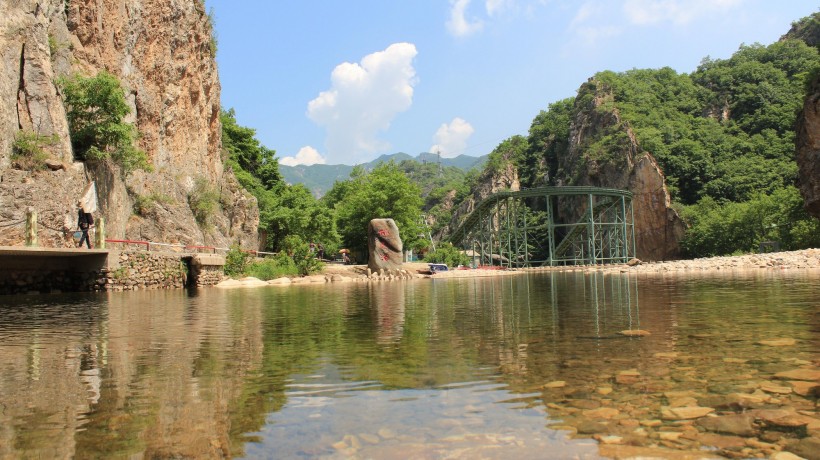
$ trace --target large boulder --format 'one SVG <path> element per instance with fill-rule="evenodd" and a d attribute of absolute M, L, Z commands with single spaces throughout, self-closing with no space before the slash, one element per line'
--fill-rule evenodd
<path fill-rule="evenodd" d="M 403 245 L 399 234 L 399 230 L 393 219 L 375 219 L 371 220 L 368 226 L 368 241 L 369 255 L 368 266 L 372 271 L 377 272 L 382 269 L 386 270 L 402 268 L 402 257 Z"/>

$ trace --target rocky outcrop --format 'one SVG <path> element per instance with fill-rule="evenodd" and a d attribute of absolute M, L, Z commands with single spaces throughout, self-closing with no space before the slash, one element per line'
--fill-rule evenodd
<path fill-rule="evenodd" d="M 11 0 L 2 4 L 0 24 L 0 169 L 10 166 L 10 156 L 13 141 L 19 130 L 37 133 L 45 136 L 58 135 L 58 143 L 47 150 L 57 159 L 70 161 L 71 151 L 67 122 L 61 99 L 55 86 L 56 68 L 66 68 L 67 60 L 57 58 L 56 44 L 59 38 L 67 36 L 66 20 L 54 20 L 61 16 L 62 1 L 41 2 L 37 1 Z M 52 49 L 56 58 L 52 61 Z"/>
<path fill-rule="evenodd" d="M 368 229 L 368 250 L 369 254 L 368 267 L 374 272 L 379 272 L 382 270 L 393 270 L 401 268 L 403 260 L 403 244 L 400 236 L 398 227 L 393 219 L 385 218 L 387 219 L 373 219 L 369 222 Z"/>
<path fill-rule="evenodd" d="M 805 202 L 805 208 L 813 216 L 820 218 L 820 74 L 813 81 L 805 100 L 803 109 L 798 117 L 796 139 L 796 159 L 798 166 L 799 188 Z"/>
<path fill-rule="evenodd" d="M 460 203 L 453 213 L 449 224 L 443 227 L 434 237 L 438 240 L 444 239 L 454 231 L 466 216 L 473 212 L 478 204 L 486 198 L 499 191 L 519 191 L 521 187 L 518 171 L 508 155 L 502 154 L 497 168 L 485 168 L 480 177 L 476 180 L 476 184 L 470 196 Z M 451 192 L 450 196 L 455 197 L 455 192 Z M 428 225 L 433 225 L 433 222 L 428 222 Z"/>
<path fill-rule="evenodd" d="M 803 41 L 810 46 L 820 46 L 820 12 L 816 12 L 811 15 L 801 19 L 792 23 L 792 26 L 788 32 L 779 39 L 781 40 L 794 39 Z"/>
<path fill-rule="evenodd" d="M 121 0 L 73 0 L 68 3 L 65 11 L 70 33 L 68 45 L 77 63 L 74 70 L 88 75 L 104 69 L 118 76 L 127 90 L 127 98 L 132 107 L 136 126 L 140 133 L 140 146 L 148 152 L 155 169 L 173 171 L 194 171 L 214 183 L 223 170 L 220 157 L 221 129 L 219 122 L 219 102 L 220 88 L 217 69 L 211 47 L 211 31 L 204 5 L 198 0 L 151 0 L 140 2 Z"/>
<path fill-rule="evenodd" d="M 558 171 L 561 176 L 556 178 L 557 185 L 572 185 L 601 187 L 628 190 L 633 193 L 633 202 L 636 248 L 636 256 L 643 260 L 663 260 L 676 258 L 679 254 L 679 243 L 685 233 L 685 224 L 671 206 L 671 200 L 663 174 L 651 153 L 643 151 L 631 128 L 622 120 L 609 91 L 598 82 L 592 79 L 581 87 L 576 105 L 587 101 L 588 106 L 576 107 L 576 115 L 570 127 L 570 142 L 567 155 L 560 158 Z M 578 212 L 584 212 L 576 206 L 566 205 L 559 210 L 560 218 L 571 221 L 577 218 Z M 596 141 L 606 134 L 615 140 L 615 145 L 608 145 L 607 150 L 593 147 Z M 594 96 L 590 98 L 579 97 L 585 93 Z"/>
<path fill-rule="evenodd" d="M 679 243 L 684 236 L 685 224 L 671 205 L 671 201 L 663 173 L 651 153 L 642 150 L 639 141 L 632 130 L 619 114 L 610 91 L 599 82 L 592 79 L 580 88 L 568 138 L 559 140 L 568 146 L 557 158 L 553 177 L 548 177 L 545 159 L 537 168 L 533 183 L 539 185 L 568 186 L 588 186 L 628 190 L 633 193 L 634 225 L 637 257 L 643 260 L 665 260 L 677 258 L 680 252 Z M 481 200 L 500 190 L 516 191 L 521 189 L 517 168 L 511 158 L 501 156 L 497 168 L 485 170 L 472 194 L 455 211 L 450 225 L 438 235 L 440 239 L 451 233 L 463 219 L 473 211 Z M 573 197 L 557 197 L 557 211 L 554 217 L 557 223 L 577 223 L 586 211 L 587 202 Z M 605 136 L 613 141 L 604 144 L 599 142 Z"/>
<path fill-rule="evenodd" d="M 254 250 L 257 244 L 258 211 L 255 199 L 240 188 L 232 172 L 224 170 L 221 154 L 221 128 L 219 120 L 219 83 L 208 17 L 200 0 L 148 0 L 137 2 L 122 0 L 11 0 L 3 3 L 0 22 L 0 210 L 0 225 L 18 222 L 27 206 L 37 209 L 41 219 L 41 244 L 55 246 L 67 244 L 58 230 L 88 180 L 97 182 L 100 205 L 99 216 L 104 217 L 109 237 L 120 239 L 149 239 L 160 242 L 228 246 L 235 240 Z M 73 156 L 63 103 L 55 80 L 76 73 L 91 77 L 103 69 L 120 78 L 131 110 L 130 120 L 139 130 L 138 147 L 146 152 L 155 170 L 149 173 L 137 171 L 126 178 L 115 165 L 78 163 Z M 25 173 L 12 168 L 13 139 L 22 132 L 35 134 L 49 140 L 43 148 L 54 164 L 66 167 Z M 204 193 L 214 202 L 207 215 L 197 214 L 191 203 Z M 7 232 L 1 244 L 20 244 L 16 230 Z"/>

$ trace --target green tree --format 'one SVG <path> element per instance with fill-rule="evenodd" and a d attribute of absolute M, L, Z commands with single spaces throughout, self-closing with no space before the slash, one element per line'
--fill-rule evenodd
<path fill-rule="evenodd" d="M 468 266 L 471 262 L 470 258 L 463 252 L 449 243 L 441 243 L 435 250 L 427 254 L 424 259 L 425 261 L 435 263 L 442 263 L 446 264 L 450 267 L 456 267 L 460 265 Z"/>
<path fill-rule="evenodd" d="M 683 214 L 691 226 L 681 246 L 687 255 L 693 257 L 702 257 L 757 251 L 760 242 L 772 240 L 779 242 L 782 250 L 792 250 L 820 245 L 820 221 L 808 215 L 803 208 L 803 201 L 797 189 L 792 186 L 776 190 L 769 194 L 757 193 L 750 200 L 740 203 L 728 201 L 720 203 L 708 196 L 695 205 L 685 208 Z"/>
<path fill-rule="evenodd" d="M 568 98 L 549 105 L 548 111 L 542 111 L 535 117 L 530 126 L 528 138 L 528 149 L 519 165 L 521 181 L 523 186 L 532 187 L 547 185 L 554 185 L 554 179 L 558 174 L 559 163 L 558 159 L 566 154 L 569 146 L 570 126 L 574 104 L 574 98 Z"/>
<path fill-rule="evenodd" d="M 238 276 L 243 274 L 250 263 L 250 254 L 242 250 L 242 249 L 238 244 L 234 243 L 227 252 L 225 258 L 225 264 L 223 268 L 224 273 L 229 276 Z"/>
<path fill-rule="evenodd" d="M 288 235 L 283 243 L 283 251 L 291 256 L 299 273 L 304 276 L 312 274 L 321 271 L 323 264 L 316 256 L 307 242 L 297 235 Z"/>
<path fill-rule="evenodd" d="M 500 172 L 503 167 L 511 162 L 516 165 L 522 164 L 526 157 L 526 153 L 529 146 L 527 138 L 518 134 L 502 141 L 489 155 L 487 163 L 485 167 L 485 171 Z"/>
<path fill-rule="evenodd" d="M 373 218 L 392 218 L 398 226 L 405 247 L 416 247 L 421 241 L 421 208 L 423 203 L 419 187 L 408 179 L 406 175 L 393 162 L 381 164 L 368 174 L 361 169 L 356 170 L 349 181 L 337 182 L 328 194 L 329 198 L 326 202 L 335 208 L 337 226 L 342 242 L 346 247 L 364 252 L 367 247 L 367 226 Z"/>
<path fill-rule="evenodd" d="M 231 109 L 220 113 L 223 136 L 223 147 L 228 157 L 226 162 L 233 170 L 241 185 L 256 197 L 260 212 L 260 229 L 267 233 L 266 249 L 274 251 L 284 250 L 286 239 L 290 236 L 296 236 L 304 241 L 320 242 L 326 246 L 334 246 L 339 240 L 335 227 L 332 211 L 310 194 L 309 190 L 301 184 L 291 186 L 285 183 L 279 171 L 278 161 L 275 157 L 276 152 L 263 146 L 257 138 L 255 129 L 241 126 L 236 122 L 235 110 Z"/>
<path fill-rule="evenodd" d="M 277 250 L 281 249 L 286 237 L 290 235 L 298 235 L 303 241 L 321 243 L 326 246 L 334 246 L 339 241 L 332 212 L 312 195 L 308 189 L 302 184 L 294 185 L 280 188 L 276 206 L 267 206 L 260 212 L 260 219 L 263 225 L 268 231 L 268 236 Z"/>
<path fill-rule="evenodd" d="M 109 158 L 122 167 L 127 174 L 135 169 L 151 169 L 145 153 L 133 146 L 138 133 L 133 125 L 122 120 L 131 112 L 125 100 L 124 91 L 118 79 L 110 73 L 102 71 L 93 77 L 84 77 L 77 75 L 59 81 L 67 109 L 67 116 L 73 148 L 77 157 L 84 160 L 101 161 Z"/>
<path fill-rule="evenodd" d="M 278 161 L 275 157 L 276 152 L 263 146 L 256 137 L 256 131 L 251 128 L 240 126 L 236 121 L 235 109 L 220 111 L 220 120 L 222 125 L 223 139 L 223 148 L 228 154 L 228 159 L 231 164 L 248 173 L 253 177 L 257 178 L 264 188 L 270 190 L 285 184 L 279 171 Z M 251 189 L 251 184 L 242 184 Z"/>

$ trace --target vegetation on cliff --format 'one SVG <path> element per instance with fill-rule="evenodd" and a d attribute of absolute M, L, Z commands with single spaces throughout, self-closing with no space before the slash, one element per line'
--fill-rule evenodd
<path fill-rule="evenodd" d="M 348 180 L 340 181 L 320 200 L 316 200 L 304 186 L 284 184 L 274 153 L 259 144 L 252 129 L 237 126 L 233 111 L 222 112 L 223 138 L 230 162 L 243 185 L 258 198 L 269 249 L 281 250 L 288 235 L 297 235 L 305 241 L 320 241 L 331 247 L 364 248 L 366 223 L 371 217 L 394 217 L 408 246 L 424 247 L 422 216 L 424 212 L 436 231 L 451 220 L 453 209 L 481 186 L 480 181 L 494 176 L 512 164 L 522 187 L 575 184 L 590 171 L 583 166 L 593 162 L 599 171 L 622 160 L 625 151 L 637 147 L 636 158 L 652 153 L 665 176 L 673 202 L 690 227 L 681 249 L 690 257 L 755 251 L 760 241 L 777 240 L 785 250 L 820 245 L 820 221 L 807 216 L 794 183 L 798 177 L 795 161 L 795 118 L 804 98 L 807 80 L 820 69 L 818 49 L 803 40 L 788 36 L 772 45 L 744 45 L 728 60 L 705 58 L 692 74 L 678 73 L 672 69 L 635 69 L 623 72 L 602 71 L 581 86 L 576 96 L 555 102 L 535 116 L 526 136 L 515 135 L 499 144 L 490 155 L 483 173 L 464 173 L 455 169 L 408 161 L 384 164 L 368 172 L 359 166 Z M 572 137 L 579 119 L 610 119 L 590 135 Z M 814 36 L 818 14 L 795 23 L 794 29 L 804 36 Z M 534 220 L 543 219 L 540 209 L 532 208 Z M 567 161 L 573 153 L 580 158 Z"/>
<path fill-rule="evenodd" d="M 522 187 L 546 185 L 570 185 L 576 182 L 581 169 L 565 170 L 561 160 L 570 155 L 572 122 L 583 112 L 617 113 L 622 124 L 602 129 L 576 146 L 582 153 L 581 163 L 593 161 L 604 167 L 630 144 L 626 128 L 630 128 L 640 149 L 655 156 L 665 176 L 672 197 L 691 227 L 682 246 L 687 256 L 704 256 L 756 250 L 759 241 L 777 239 L 785 250 L 820 245 L 820 223 L 805 213 L 795 187 L 797 168 L 794 158 L 796 114 L 802 105 L 807 79 L 820 68 L 818 49 L 800 40 L 786 39 L 770 45 L 743 45 L 731 58 L 724 60 L 706 58 L 693 74 L 680 74 L 671 69 L 636 69 L 619 73 L 608 71 L 598 73 L 579 88 L 578 96 L 553 103 L 533 119 L 528 137 L 514 136 L 503 142 L 491 155 L 488 168 L 498 167 L 502 152 L 513 152 L 508 156 L 518 169 Z"/>
<path fill-rule="evenodd" d="M 55 134 L 48 136 L 29 131 L 21 130 L 16 133 L 12 146 L 12 161 L 14 166 L 19 169 L 33 171 L 46 169 L 46 161 L 49 157 L 47 149 L 57 143 L 59 137 Z"/>
<path fill-rule="evenodd" d="M 286 238 L 290 235 L 297 235 L 305 241 L 337 241 L 334 223 L 328 210 L 319 203 L 303 185 L 286 185 L 279 172 L 275 152 L 263 146 L 256 138 L 256 130 L 238 125 L 235 117 L 235 113 L 232 109 L 227 111 L 223 110 L 220 116 L 223 134 L 223 149 L 227 152 L 226 166 L 231 167 L 240 183 L 257 198 L 260 214 L 260 230 L 267 235 L 265 246 L 268 250 L 279 251 L 285 248 Z"/>
<path fill-rule="evenodd" d="M 99 161 L 112 160 L 121 167 L 126 174 L 136 169 L 151 170 L 146 154 L 134 145 L 138 135 L 134 125 L 123 120 L 132 112 L 126 101 L 124 91 L 118 79 L 108 72 L 102 71 L 94 77 L 84 77 L 79 75 L 63 78 L 59 81 L 65 102 L 72 145 L 76 157 L 82 160 Z"/>

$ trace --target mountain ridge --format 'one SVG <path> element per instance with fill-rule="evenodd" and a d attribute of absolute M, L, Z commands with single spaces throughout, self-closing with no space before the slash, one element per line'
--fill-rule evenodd
<path fill-rule="evenodd" d="M 452 158 L 439 157 L 435 153 L 423 152 L 414 157 L 404 152 L 398 152 L 393 154 L 384 154 L 371 161 L 354 166 L 340 164 L 332 165 L 322 164 L 289 166 L 280 164 L 279 169 L 286 182 L 292 185 L 297 184 L 304 184 L 317 198 L 323 195 L 332 187 L 335 182 L 348 179 L 355 166 L 361 166 L 367 171 L 371 170 L 379 164 L 391 161 L 398 163 L 405 161 L 415 161 L 419 163 L 436 163 L 440 161 L 442 167 L 456 167 L 465 171 L 482 166 L 486 163 L 488 155 L 477 157 L 462 154 Z"/>

